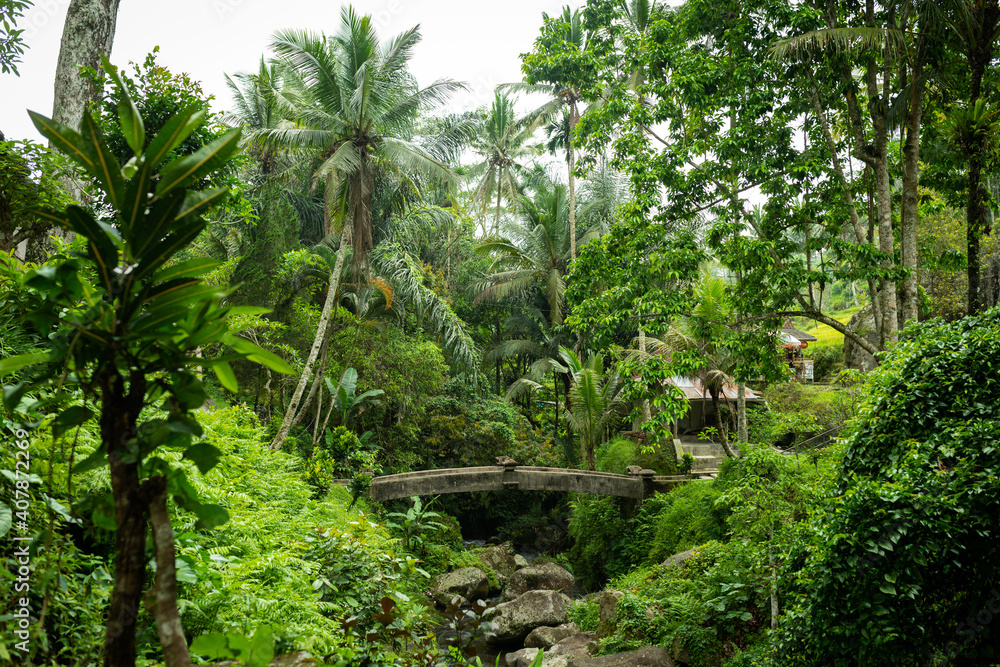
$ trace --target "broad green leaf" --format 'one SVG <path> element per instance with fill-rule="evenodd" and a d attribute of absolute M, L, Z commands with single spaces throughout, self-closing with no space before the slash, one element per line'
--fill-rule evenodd
<path fill-rule="evenodd" d="M 201 504 L 194 507 L 194 512 L 198 518 L 196 526 L 201 529 L 210 529 L 226 523 L 229 519 L 228 511 L 224 508 L 215 504 Z"/>
<path fill-rule="evenodd" d="M 183 457 L 194 462 L 201 474 L 205 474 L 218 464 L 220 459 L 221 451 L 212 445 L 203 442 L 193 445 L 184 452 Z"/>
<path fill-rule="evenodd" d="M 117 209 L 121 207 L 125 192 L 125 188 L 121 172 L 121 165 L 107 146 L 102 131 L 89 113 L 84 116 L 81 131 L 82 137 L 94 147 L 92 151 L 94 167 L 91 172 L 102 186 L 113 206 Z"/>
<path fill-rule="evenodd" d="M 136 230 L 137 235 L 141 234 L 141 238 L 136 239 L 132 249 L 133 259 L 141 264 L 142 260 L 157 244 L 162 243 L 164 239 L 171 231 L 175 232 L 185 225 L 175 225 L 176 213 L 183 204 L 183 192 L 175 192 L 156 201 L 149 207 L 149 211 L 142 216 L 141 229 Z M 157 266 L 155 270 L 161 268 Z"/>
<path fill-rule="evenodd" d="M 13 516 L 11 509 L 4 503 L 0 502 L 0 538 L 6 535 L 11 529 Z"/>
<path fill-rule="evenodd" d="M 193 374 L 184 372 L 178 372 L 170 386 L 176 399 L 181 405 L 181 407 L 187 410 L 193 410 L 199 408 L 205 403 L 207 396 L 203 383 Z"/>
<path fill-rule="evenodd" d="M 180 219 L 188 216 L 199 215 L 212 206 L 221 202 L 229 192 L 228 187 L 214 189 L 196 192 L 188 194 L 183 205 L 176 215 L 176 219 Z"/>
<path fill-rule="evenodd" d="M 201 177 L 215 170 L 227 160 L 238 148 L 241 134 L 239 130 L 234 130 L 206 145 L 191 155 L 176 159 L 166 166 L 161 173 L 161 177 L 156 189 L 157 196 L 162 196 L 177 188 L 184 187 Z"/>
<path fill-rule="evenodd" d="M 105 448 L 99 445 L 96 450 L 73 467 L 72 472 L 77 474 L 103 467 L 109 463 Z"/>
<path fill-rule="evenodd" d="M 22 381 L 18 381 L 17 383 L 10 385 L 3 386 L 3 402 L 4 406 L 7 410 L 12 412 L 16 410 L 20 404 L 29 387 Z"/>
<path fill-rule="evenodd" d="M 93 173 L 95 168 L 95 157 L 92 153 L 92 147 L 76 130 L 34 112 L 28 111 L 33 123 L 40 134 L 51 141 L 53 146 L 72 159 L 89 173 Z"/>
<path fill-rule="evenodd" d="M 77 405 L 78 406 L 72 406 L 60 413 L 52 423 L 53 437 L 57 438 L 70 428 L 81 425 L 93 417 L 93 412 L 86 407 Z"/>
<path fill-rule="evenodd" d="M 223 387 L 232 392 L 238 391 L 238 383 L 230 365 L 226 362 L 222 362 L 213 364 L 213 370 Z"/>
<path fill-rule="evenodd" d="M 258 626 L 250 641 L 250 656 L 249 667 L 266 667 L 270 664 L 274 657 L 274 637 L 272 629 L 268 625 Z"/>
<path fill-rule="evenodd" d="M 226 342 L 235 350 L 240 353 L 245 354 L 248 360 L 261 364 L 274 371 L 285 374 L 294 374 L 294 370 L 280 357 L 262 348 L 245 339 L 233 336 L 228 338 Z"/>
<path fill-rule="evenodd" d="M 96 264 L 101 283 L 104 288 L 110 291 L 112 286 L 114 268 L 118 265 L 119 257 L 114 234 L 108 231 L 107 225 L 102 225 L 87 211 L 74 205 L 68 207 L 66 212 L 72 229 L 87 239 L 91 257 Z"/>
<path fill-rule="evenodd" d="M 179 250 L 192 242 L 207 225 L 201 219 L 185 225 L 178 225 L 176 229 L 161 241 L 143 252 L 141 257 L 137 257 L 139 265 L 136 271 L 136 279 L 140 280 L 163 266 L 165 262 Z"/>
<path fill-rule="evenodd" d="M 119 123 L 126 141 L 136 156 L 140 155 L 145 142 L 145 134 L 143 120 L 120 77 L 117 70 L 108 60 L 106 56 L 102 54 L 102 66 L 104 70 L 110 77 L 117 87 L 121 96 L 118 105 Z"/>
<path fill-rule="evenodd" d="M 348 367 L 343 373 L 341 378 L 340 385 L 347 392 L 348 396 L 354 396 L 356 391 L 358 376 L 356 369 L 352 367 Z"/>
<path fill-rule="evenodd" d="M 189 648 L 191 653 L 201 656 L 206 656 L 218 660 L 235 657 L 231 653 L 228 648 L 228 644 L 226 635 L 219 633 L 208 633 L 199 636 L 193 640 Z"/>
<path fill-rule="evenodd" d="M 202 258 L 200 257 L 180 262 L 164 268 L 154 275 L 152 280 L 156 283 L 164 283 L 182 277 L 186 278 L 199 276 L 219 266 L 222 262 L 209 258 Z"/>
<path fill-rule="evenodd" d="M 29 353 L 15 356 L 4 359 L 0 359 L 0 377 L 18 371 L 23 368 L 50 360 L 50 353 L 46 352 L 40 352 L 38 353 Z"/>
<path fill-rule="evenodd" d="M 151 172 L 200 125 L 204 120 L 206 112 L 198 109 L 196 105 L 191 105 L 168 120 L 151 141 L 144 154 L 144 158 Z"/>

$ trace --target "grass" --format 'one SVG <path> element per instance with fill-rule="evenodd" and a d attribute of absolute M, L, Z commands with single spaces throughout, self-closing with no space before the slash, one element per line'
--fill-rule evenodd
<path fill-rule="evenodd" d="M 828 325 L 810 319 L 798 317 L 793 319 L 793 326 L 814 336 L 818 339 L 815 343 L 810 343 L 810 349 L 818 349 L 830 347 L 841 347 L 843 343 L 843 335 Z M 861 310 L 861 306 L 854 306 L 843 310 L 827 313 L 834 319 L 844 324 L 848 323 L 852 316 Z"/>

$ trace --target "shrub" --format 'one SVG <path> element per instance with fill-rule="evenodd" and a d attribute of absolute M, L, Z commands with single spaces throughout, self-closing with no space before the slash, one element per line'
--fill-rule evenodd
<path fill-rule="evenodd" d="M 996 539 L 996 509 L 1000 504 L 1000 447 L 1000 309 L 952 323 L 933 321 L 912 327 L 869 377 L 867 399 L 845 436 L 843 462 L 790 569 L 802 568 L 797 577 L 799 596 L 785 620 L 778 665 L 849 664 L 901 665 L 946 664 L 957 658 L 960 664 L 993 664 L 1000 649 L 1000 632 L 986 624 L 1000 578 L 997 568 L 1000 546 Z"/>

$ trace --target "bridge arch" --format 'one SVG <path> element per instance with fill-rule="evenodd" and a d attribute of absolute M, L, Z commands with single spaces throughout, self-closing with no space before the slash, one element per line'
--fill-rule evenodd
<path fill-rule="evenodd" d="M 498 465 L 411 472 L 375 477 L 367 495 L 374 500 L 385 501 L 413 496 L 505 490 L 572 492 L 630 498 L 638 500 L 651 496 L 655 491 L 665 491 L 688 479 L 682 476 L 657 476 L 649 469 L 627 475 L 546 467 Z"/>

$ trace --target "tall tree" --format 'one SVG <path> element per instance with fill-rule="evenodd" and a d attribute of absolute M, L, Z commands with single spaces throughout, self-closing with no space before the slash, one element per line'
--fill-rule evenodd
<path fill-rule="evenodd" d="M 480 213 L 485 216 L 486 210 L 495 197 L 496 206 L 492 234 L 499 234 L 501 206 L 501 196 L 513 203 L 520 197 L 522 180 L 527 173 L 521 161 L 527 157 L 540 154 L 539 146 L 531 143 L 534 127 L 529 118 L 516 118 L 515 99 L 498 90 L 480 129 L 471 146 L 484 160 L 472 166 L 466 176 L 479 180 L 473 196 L 480 206 Z"/>
<path fill-rule="evenodd" d="M 91 101 L 96 99 L 100 91 L 99 82 L 93 79 L 80 76 L 82 67 L 98 71 L 101 66 L 101 55 L 110 56 L 114 39 L 120 0 L 72 0 L 69 5 L 60 44 L 60 49 L 55 76 L 53 110 L 52 119 L 74 129 L 79 129 L 81 119 Z"/>
<path fill-rule="evenodd" d="M 343 8 L 340 29 L 336 36 L 291 30 L 276 33 L 271 47 L 284 67 L 287 79 L 280 99 L 295 126 L 260 130 L 251 135 L 264 146 L 319 155 L 323 158 L 313 177 L 323 185 L 326 205 L 325 218 L 327 232 L 341 226 L 340 243 L 316 334 L 304 367 L 272 446 L 280 449 L 293 422 L 325 339 L 347 251 L 351 247 L 356 268 L 364 266 L 372 243 L 372 194 L 377 173 L 381 169 L 412 181 L 414 189 L 418 189 L 417 175 L 454 182 L 452 169 L 408 139 L 419 108 L 442 101 L 461 85 L 449 79 L 419 89 L 406 69 L 414 47 L 421 40 L 418 26 L 380 45 L 370 16 L 359 16 L 351 6 Z"/>
<path fill-rule="evenodd" d="M 577 254 L 576 237 L 576 185 L 575 180 L 576 158 L 573 136 L 582 113 L 581 105 L 584 101 L 586 92 L 597 78 L 594 59 L 588 50 L 581 11 L 565 6 L 560 16 L 550 17 L 543 12 L 544 24 L 540 35 L 536 40 L 532 53 L 522 55 L 522 68 L 527 85 L 512 87 L 533 92 L 546 92 L 552 99 L 532 114 L 539 118 L 555 115 L 562 108 L 566 109 L 568 116 L 568 138 L 566 142 L 569 195 L 569 219 L 570 259 L 575 259 Z"/>
<path fill-rule="evenodd" d="M 504 236 L 484 241 L 479 248 L 482 252 L 491 254 L 494 259 L 487 285 L 480 292 L 476 298 L 477 303 L 484 300 L 499 299 L 540 288 L 547 306 L 547 317 L 552 325 L 562 324 L 564 307 L 565 276 L 570 250 L 567 191 L 563 184 L 542 185 L 533 198 L 521 197 L 521 215 L 508 225 Z"/>
<path fill-rule="evenodd" d="M 997 132 L 997 112 L 984 103 L 983 82 L 994 56 L 996 42 L 1000 33 L 1000 3 L 996 0 L 951 0 L 952 14 L 949 21 L 952 39 L 957 42 L 968 67 L 968 98 L 964 106 L 953 111 L 950 119 L 954 138 L 968 160 L 967 227 L 968 315 L 980 313 L 984 306 L 980 288 L 980 244 L 982 236 L 989 233 L 988 202 L 990 197 L 982 174 L 989 159 L 988 147 L 990 135 Z"/>

